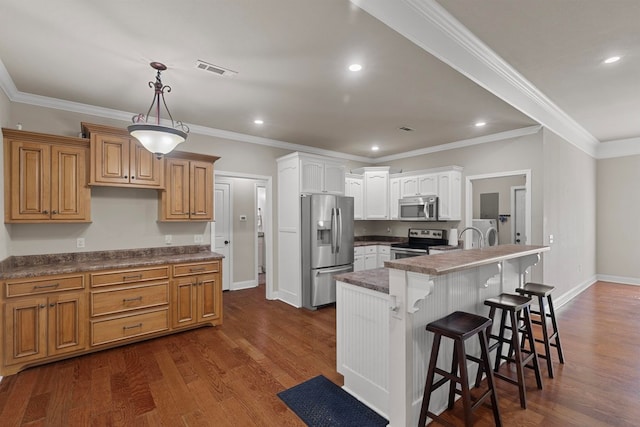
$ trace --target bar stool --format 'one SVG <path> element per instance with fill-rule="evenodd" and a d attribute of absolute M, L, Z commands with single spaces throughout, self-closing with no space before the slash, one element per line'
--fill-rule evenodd
<path fill-rule="evenodd" d="M 489 346 L 489 353 L 497 348 L 494 370 L 494 376 L 518 386 L 521 407 L 526 410 L 526 386 L 524 376 L 524 366 L 534 370 L 538 389 L 543 389 L 542 379 L 533 337 L 530 310 L 531 298 L 503 293 L 496 297 L 485 300 L 484 304 L 490 307 L 489 318 L 494 322 L 497 308 L 501 310 L 501 321 L 498 335 L 492 335 L 489 328 L 489 339 L 498 340 Z M 517 380 L 498 372 L 502 359 L 515 364 L 516 368 Z M 522 319 L 524 330 L 528 332 L 522 336 L 527 339 L 530 349 L 525 349 L 523 344 L 521 345 L 519 336 L 518 319 Z M 509 350 L 507 355 L 502 354 L 503 343 L 509 343 Z M 478 370 L 476 385 L 480 383 L 482 371 Z M 510 337 L 505 337 L 506 329 L 511 331 Z M 506 325 L 507 314 L 509 315 L 510 325 Z M 515 351 L 515 357 L 511 356 Z"/>
<path fill-rule="evenodd" d="M 457 311 L 445 317 L 430 323 L 426 326 L 426 330 L 434 333 L 433 343 L 424 392 L 419 421 L 419 426 L 424 426 L 428 417 L 443 423 L 447 423 L 441 417 L 429 411 L 429 404 L 432 392 L 450 381 L 448 408 L 453 409 L 455 394 L 461 395 L 463 401 L 465 426 L 471 426 L 473 422 L 472 413 L 486 398 L 490 396 L 496 426 L 502 426 L 489 356 L 487 332 L 491 328 L 492 321 L 486 317 L 464 312 Z M 488 373 L 487 377 L 488 389 L 472 403 L 470 391 L 466 360 L 470 360 L 479 364 L 485 368 Z M 451 373 L 436 367 L 440 344 L 442 335 L 455 341 Z M 480 340 L 481 352 L 480 358 L 466 354 L 465 341 L 477 334 Z M 443 377 L 434 383 L 434 377 L 436 373 Z M 460 384 L 461 388 L 459 391 L 456 384 Z M 458 368 L 461 372 L 458 377 Z"/>
<path fill-rule="evenodd" d="M 541 326 L 543 339 L 535 339 L 535 341 L 544 344 L 544 354 L 539 353 L 538 356 L 546 360 L 549 378 L 553 378 L 553 368 L 550 347 L 556 347 L 560 363 L 564 365 L 564 357 L 561 345 L 555 313 L 552 299 L 550 294 L 555 288 L 552 286 L 536 283 L 526 283 L 523 287 L 515 290 L 520 294 L 528 297 L 537 296 L 540 311 L 531 310 L 531 313 L 539 316 L 539 320 L 533 319 L 532 323 Z M 548 316 L 551 320 L 552 328 L 552 334 L 548 334 L 546 319 Z M 549 313 L 546 313 L 544 303 L 545 297 L 549 308 Z M 550 341 L 555 339 L 555 343 Z"/>

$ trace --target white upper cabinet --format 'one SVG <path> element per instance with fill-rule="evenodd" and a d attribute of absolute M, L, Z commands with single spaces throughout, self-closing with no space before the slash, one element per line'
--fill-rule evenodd
<path fill-rule="evenodd" d="M 345 166 L 340 163 L 316 157 L 309 157 L 300 155 L 301 193 L 322 193 L 329 194 L 344 195 L 345 191 Z"/>
<path fill-rule="evenodd" d="M 390 196 L 389 200 L 390 220 L 397 220 L 399 217 L 399 200 L 401 197 L 401 186 L 402 178 L 390 178 Z"/>
<path fill-rule="evenodd" d="M 354 220 L 360 220 L 364 219 L 364 205 L 363 201 L 364 193 L 364 177 L 360 175 L 355 175 L 347 174 L 345 180 L 345 196 L 349 196 L 354 198 Z"/>
<path fill-rule="evenodd" d="M 461 220 L 461 172 L 456 170 L 452 171 L 437 173 L 438 179 L 438 190 L 440 219 L 445 220 Z"/>
<path fill-rule="evenodd" d="M 370 168 L 365 168 L 364 177 L 364 192 L 364 219 L 382 219 L 386 220 L 389 219 L 389 167 L 372 167 Z"/>
<path fill-rule="evenodd" d="M 436 195 L 438 190 L 438 181 L 437 174 L 424 174 L 422 175 L 409 176 L 401 178 L 400 189 L 401 197 L 424 196 L 427 195 Z"/>

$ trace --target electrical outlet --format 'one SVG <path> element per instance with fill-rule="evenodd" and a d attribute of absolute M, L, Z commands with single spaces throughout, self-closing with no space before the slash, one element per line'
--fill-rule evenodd
<path fill-rule="evenodd" d="M 194 237 L 194 243 L 203 243 L 203 236 L 199 234 L 195 234 Z"/>
<path fill-rule="evenodd" d="M 551 234 L 549 236 L 549 244 L 553 244 L 554 240 L 554 236 L 555 235 Z"/>
<path fill-rule="evenodd" d="M 165 239 L 165 244 L 167 244 L 167 245 L 172 243 L 172 235 L 165 235 L 164 241 Z"/>
<path fill-rule="evenodd" d="M 85 246 L 85 239 L 83 238 L 77 238 L 77 243 L 76 241 L 77 247 L 78 248 L 84 248 Z"/>

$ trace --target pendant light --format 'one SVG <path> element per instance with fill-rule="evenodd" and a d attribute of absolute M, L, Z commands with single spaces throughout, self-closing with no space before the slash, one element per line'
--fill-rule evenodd
<path fill-rule="evenodd" d="M 136 139 L 149 151 L 153 153 L 159 158 L 170 152 L 179 144 L 186 140 L 189 128 L 180 121 L 174 121 L 168 108 L 163 93 L 171 91 L 171 87 L 167 85 L 163 85 L 161 79 L 161 72 L 168 68 L 163 64 L 158 62 L 151 62 L 150 66 L 157 71 L 155 83 L 150 81 L 148 86 L 154 89 L 154 97 L 146 115 L 142 114 L 135 115 L 132 119 L 133 124 L 127 127 L 129 134 Z M 171 121 L 171 127 L 160 125 L 160 106 L 161 101 Z M 149 115 L 155 106 L 155 119 Z"/>

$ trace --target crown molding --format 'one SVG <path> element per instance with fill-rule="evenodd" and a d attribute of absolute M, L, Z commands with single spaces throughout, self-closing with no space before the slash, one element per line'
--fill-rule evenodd
<path fill-rule="evenodd" d="M 633 137 L 635 138 L 622 139 L 600 143 L 597 149 L 596 155 L 596 159 L 604 159 L 629 156 L 636 155 L 640 155 L 640 137 Z"/>
<path fill-rule="evenodd" d="M 507 139 L 520 137 L 538 133 L 543 127 L 539 125 L 536 125 L 527 127 L 468 139 L 435 146 L 378 158 L 370 160 L 375 164 L 397 160 L 412 157 L 429 154 L 437 152 L 463 148 L 475 145 L 483 144 Z"/>
<path fill-rule="evenodd" d="M 557 134 L 589 155 L 594 156 L 599 141 L 556 105 L 539 90 L 458 21 L 434 0 L 398 0 L 391 2 L 387 0 L 350 0 L 356 5 L 384 23 L 426 51 L 479 85 Z"/>

